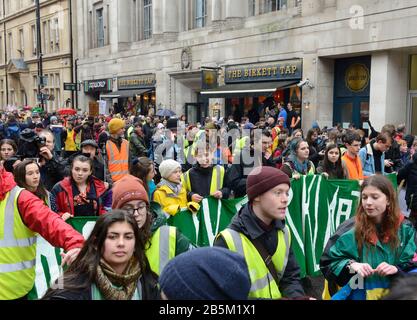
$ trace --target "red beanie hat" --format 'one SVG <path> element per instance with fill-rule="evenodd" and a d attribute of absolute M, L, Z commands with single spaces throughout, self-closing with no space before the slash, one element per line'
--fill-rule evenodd
<path fill-rule="evenodd" d="M 149 205 L 149 200 L 148 195 L 143 185 L 142 180 L 138 178 L 131 175 L 127 175 L 115 183 L 114 184 L 112 190 L 113 194 L 112 209 L 120 209 L 126 203 L 133 200 L 140 200 L 144 201 Z"/>
<path fill-rule="evenodd" d="M 261 166 L 262 167 L 257 167 L 248 175 L 247 180 L 247 194 L 250 202 L 252 202 L 256 197 L 261 195 L 271 189 L 281 184 L 286 184 L 290 187 L 290 180 L 288 176 L 282 171 L 278 169 L 273 167 Z"/>

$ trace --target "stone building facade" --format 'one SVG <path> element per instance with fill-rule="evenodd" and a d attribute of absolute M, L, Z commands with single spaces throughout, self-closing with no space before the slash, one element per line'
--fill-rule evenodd
<path fill-rule="evenodd" d="M 178 115 L 187 114 L 190 119 L 199 119 L 203 116 L 226 116 L 240 108 L 241 114 L 253 105 L 260 109 L 268 97 L 296 104 L 302 116 L 304 130 L 310 127 L 315 120 L 320 126 L 355 123 L 359 127 L 367 127 L 367 119 L 378 131 L 384 123 L 404 123 L 417 135 L 417 0 L 392 1 L 388 0 L 193 0 L 77 0 L 77 20 L 76 24 L 78 65 L 78 79 L 84 83 L 84 90 L 78 93 L 81 108 L 86 108 L 90 100 L 104 99 L 110 104 L 128 104 L 135 100 L 174 110 Z M 267 69 L 298 66 L 297 77 L 289 77 L 288 73 L 275 74 Z M 228 77 L 229 71 L 239 70 L 248 76 L 240 81 Z M 208 71 L 209 86 L 202 81 L 202 71 Z"/>
<path fill-rule="evenodd" d="M 0 108 L 5 109 L 9 106 L 19 107 L 28 106 L 34 107 L 38 105 L 38 68 L 36 32 L 36 11 L 34 0 L 0 0 Z M 43 74 L 46 79 L 46 84 L 42 91 L 46 99 L 44 105 L 46 110 L 51 111 L 64 107 L 67 100 L 71 98 L 71 91 L 64 91 L 64 82 L 71 82 L 71 61 L 69 5 L 70 1 L 66 0 L 41 0 L 40 5 L 42 50 L 43 54 Z"/>

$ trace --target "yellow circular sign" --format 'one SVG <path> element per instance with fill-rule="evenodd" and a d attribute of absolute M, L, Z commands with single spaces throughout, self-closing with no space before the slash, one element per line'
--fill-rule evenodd
<path fill-rule="evenodd" d="M 347 69 L 345 79 L 346 85 L 348 89 L 354 92 L 360 92 L 364 90 L 368 85 L 370 80 L 369 69 L 363 64 L 353 64 Z"/>

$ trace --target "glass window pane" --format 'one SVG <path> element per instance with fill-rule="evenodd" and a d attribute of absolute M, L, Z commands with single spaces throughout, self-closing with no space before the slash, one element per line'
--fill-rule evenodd
<path fill-rule="evenodd" d="M 417 96 L 412 96 L 412 126 L 411 131 L 412 129 L 412 135 L 417 135 Z"/>
<path fill-rule="evenodd" d="M 367 122 L 369 119 L 369 102 L 361 102 L 360 111 L 360 124 L 363 129 L 364 125 L 363 124 Z"/>
<path fill-rule="evenodd" d="M 411 58 L 410 77 L 410 90 L 417 90 L 417 55 L 412 55 Z"/>
<path fill-rule="evenodd" d="M 341 121 L 343 128 L 347 128 L 352 121 L 353 107 L 353 103 L 345 103 L 340 105 L 341 111 Z"/>

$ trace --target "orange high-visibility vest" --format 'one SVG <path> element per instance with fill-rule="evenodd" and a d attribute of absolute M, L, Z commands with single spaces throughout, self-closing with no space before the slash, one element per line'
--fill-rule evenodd
<path fill-rule="evenodd" d="M 119 180 L 129 173 L 129 159 L 128 161 L 129 153 L 129 144 L 127 140 L 123 139 L 120 151 L 118 149 L 115 143 L 110 140 L 108 140 L 106 144 L 106 148 L 108 163 L 108 168 L 112 178 L 113 182 L 115 182 Z"/>

